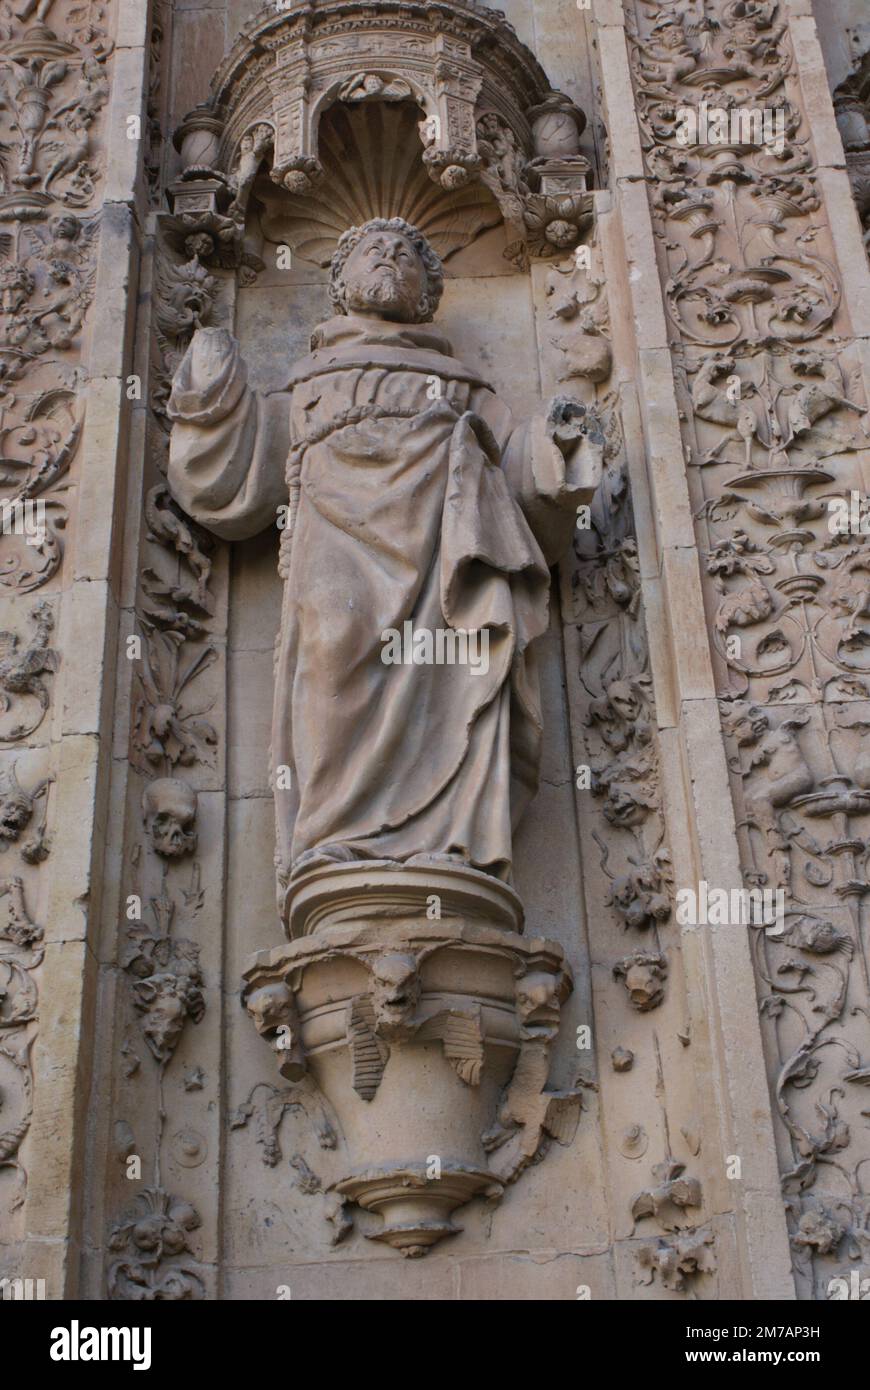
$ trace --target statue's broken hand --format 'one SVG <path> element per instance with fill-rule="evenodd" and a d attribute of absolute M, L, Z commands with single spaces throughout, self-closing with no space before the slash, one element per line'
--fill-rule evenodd
<path fill-rule="evenodd" d="M 570 510 L 579 504 L 589 504 L 602 478 L 605 440 L 599 417 L 594 409 L 571 397 L 555 396 L 550 403 L 545 422 L 545 433 L 557 446 L 564 464 L 557 477 L 544 488 L 539 485 L 539 494 Z"/>

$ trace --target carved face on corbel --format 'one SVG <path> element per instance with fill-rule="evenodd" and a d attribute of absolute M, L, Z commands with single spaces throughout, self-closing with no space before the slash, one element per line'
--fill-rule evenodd
<path fill-rule="evenodd" d="M 550 1040 L 555 1037 L 558 1030 L 561 1002 L 564 995 L 564 976 L 549 971 L 533 970 L 519 977 L 516 988 L 516 1003 L 522 1038 L 539 1038 Z"/>
<path fill-rule="evenodd" d="M 372 968 L 372 989 L 371 994 L 375 1017 L 375 1028 L 379 1035 L 386 1037 L 393 1036 L 406 1025 L 416 1012 L 420 996 L 420 984 L 418 963 L 413 955 L 402 953 L 390 953 L 376 958 Z"/>
<path fill-rule="evenodd" d="M 244 999 L 245 1006 L 261 1036 L 274 1039 L 278 1055 L 280 1074 L 290 1081 L 299 1081 L 306 1071 L 305 1053 L 302 1045 L 295 999 L 291 990 L 284 981 L 274 981 L 255 990 Z"/>
<path fill-rule="evenodd" d="M 277 981 L 254 990 L 245 1000 L 245 1007 L 252 1018 L 260 1035 L 268 1035 L 284 1024 L 294 1025 L 295 1021 L 295 1009 L 293 997 L 286 984 L 281 981 Z"/>
<path fill-rule="evenodd" d="M 400 218 L 373 220 L 344 234 L 333 257 L 330 296 L 339 313 L 358 313 L 398 322 L 417 323 L 430 321 L 439 302 L 443 285 L 443 274 L 439 258 L 421 233 Z"/>
<path fill-rule="evenodd" d="M 185 783 L 177 779 L 161 778 L 150 783 L 143 792 L 142 806 L 146 830 L 155 852 L 165 858 L 178 858 L 195 851 L 197 843 L 197 835 L 194 826 L 197 809 L 197 793 Z"/>

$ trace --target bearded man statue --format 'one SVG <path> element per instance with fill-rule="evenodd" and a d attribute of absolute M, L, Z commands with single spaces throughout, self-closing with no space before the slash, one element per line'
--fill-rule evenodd
<path fill-rule="evenodd" d="M 548 625 L 549 570 L 570 542 L 579 505 L 590 503 L 601 474 L 603 441 L 596 419 L 576 402 L 558 397 L 543 415 L 518 425 L 479 371 L 454 356 L 449 342 L 432 323 L 444 288 L 441 262 L 423 235 L 401 219 L 376 219 L 343 234 L 332 261 L 330 293 L 336 314 L 314 331 L 310 354 L 289 368 L 285 388 L 270 392 L 252 390 L 237 342 L 226 329 L 199 329 L 176 373 L 168 411 L 173 421 L 168 482 L 180 506 L 207 529 L 229 540 L 247 538 L 281 521 L 282 622 L 277 646 L 272 753 L 276 807 L 279 904 L 302 873 L 322 864 L 375 860 L 404 865 L 467 865 L 507 881 L 511 872 L 512 831 L 537 786 L 542 727 L 535 644 Z M 422 643 L 397 662 L 384 656 L 389 634 L 465 634 L 468 650 L 486 651 L 486 662 L 431 658 L 448 646 Z"/>

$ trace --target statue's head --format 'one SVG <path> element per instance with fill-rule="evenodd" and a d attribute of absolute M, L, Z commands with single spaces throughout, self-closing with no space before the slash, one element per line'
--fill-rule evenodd
<path fill-rule="evenodd" d="M 339 241 L 331 266 L 330 296 L 337 312 L 373 314 L 396 322 L 423 323 L 432 319 L 440 301 L 443 288 L 443 269 L 440 259 L 422 233 L 400 218 L 385 219 L 377 218 L 345 232 Z"/>

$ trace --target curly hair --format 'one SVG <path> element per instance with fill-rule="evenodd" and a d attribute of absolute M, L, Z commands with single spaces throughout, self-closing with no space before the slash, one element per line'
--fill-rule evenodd
<path fill-rule="evenodd" d="M 344 314 L 348 312 L 346 284 L 343 275 L 345 265 L 351 253 L 367 235 L 373 232 L 384 231 L 399 233 L 407 239 L 419 255 L 426 273 L 426 288 L 418 307 L 415 321 L 422 323 L 431 321 L 437 309 L 443 292 L 444 278 L 442 262 L 422 232 L 401 218 L 396 217 L 388 219 L 375 218 L 360 226 L 348 229 L 340 238 L 331 262 L 331 275 L 329 289 L 330 298 L 337 313 Z"/>

